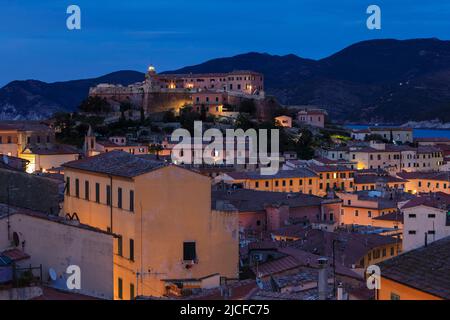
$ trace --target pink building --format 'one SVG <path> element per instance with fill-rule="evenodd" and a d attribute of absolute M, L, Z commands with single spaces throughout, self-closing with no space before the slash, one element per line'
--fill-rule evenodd
<path fill-rule="evenodd" d="M 298 112 L 297 120 L 301 123 L 322 128 L 324 128 L 325 124 L 325 117 L 327 116 L 327 112 L 325 110 L 317 109 L 305 109 Z"/>
<path fill-rule="evenodd" d="M 262 74 L 252 71 L 235 71 L 228 73 L 187 74 L 156 74 L 153 69 L 148 71 L 147 78 L 152 81 L 153 85 L 157 84 L 163 89 L 196 89 L 219 90 L 230 92 L 238 92 L 250 95 L 257 95 L 264 90 L 264 77 Z"/>

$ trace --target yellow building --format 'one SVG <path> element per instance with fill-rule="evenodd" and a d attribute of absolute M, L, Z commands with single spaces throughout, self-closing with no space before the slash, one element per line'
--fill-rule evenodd
<path fill-rule="evenodd" d="M 413 197 L 409 194 L 399 195 L 388 192 L 377 192 L 363 191 L 352 193 L 337 193 L 337 196 L 343 201 L 341 209 L 340 223 L 346 225 L 356 225 L 398 229 L 402 229 L 402 216 L 398 211 L 398 205 L 404 203 L 410 199 L 407 196 Z M 396 213 L 398 213 L 398 217 L 396 217 Z"/>
<path fill-rule="evenodd" d="M 313 165 L 306 167 L 300 167 L 292 169 L 280 170 L 276 175 L 263 175 L 259 172 L 236 172 L 226 173 L 216 179 L 216 182 L 223 181 L 228 184 L 236 185 L 240 185 L 246 189 L 276 192 L 299 192 L 319 196 L 325 196 L 329 190 L 342 190 L 349 191 L 353 190 L 353 174 L 354 170 L 344 166 L 326 166 Z"/>
<path fill-rule="evenodd" d="M 231 278 L 238 278 L 238 216 L 232 212 L 219 212 L 211 210 L 211 184 L 209 178 L 186 169 L 172 165 L 164 166 L 159 162 L 146 160 L 122 151 L 114 151 L 65 164 L 66 191 L 64 205 L 64 213 L 72 214 L 76 213 L 82 223 L 112 232 L 120 236 L 114 246 L 114 299 L 131 299 L 137 296 L 160 296 L 184 288 L 199 287 L 206 288 L 218 286 L 222 277 Z"/>
<path fill-rule="evenodd" d="M 378 300 L 450 300 L 450 283 L 448 280 L 450 260 L 450 236 L 424 247 L 404 253 L 392 259 L 387 260 L 379 264 L 381 271 L 381 287 L 378 293 Z"/>
<path fill-rule="evenodd" d="M 407 191 L 414 194 L 418 193 L 441 192 L 445 193 L 450 194 L 450 172 L 403 172 L 398 174 L 398 176 L 406 180 L 405 189 Z"/>

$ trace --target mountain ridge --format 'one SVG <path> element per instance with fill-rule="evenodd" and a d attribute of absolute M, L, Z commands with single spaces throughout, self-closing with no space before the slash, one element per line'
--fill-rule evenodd
<path fill-rule="evenodd" d="M 213 59 L 198 64 L 162 73 L 191 73 L 224 72 L 242 69 L 252 70 L 264 73 L 267 94 L 276 96 L 280 103 L 294 105 L 312 104 L 326 108 L 333 118 L 343 121 L 392 122 L 415 120 L 428 120 L 439 118 L 445 121 L 450 121 L 450 64 L 450 41 L 432 38 L 406 40 L 380 39 L 363 41 L 350 45 L 327 57 L 315 60 L 300 57 L 294 54 L 274 55 L 266 53 L 250 52 L 233 56 Z M 15 117 L 29 118 L 49 115 L 56 111 L 73 111 L 87 95 L 90 86 L 105 82 L 125 85 L 145 79 L 143 73 L 129 70 L 114 72 L 95 78 L 47 83 L 37 80 L 13 81 L 0 89 L 0 118 Z"/>

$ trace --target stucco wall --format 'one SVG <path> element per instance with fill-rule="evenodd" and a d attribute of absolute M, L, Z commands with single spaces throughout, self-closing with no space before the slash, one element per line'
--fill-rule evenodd
<path fill-rule="evenodd" d="M 34 268 L 42 264 L 43 270 L 43 281 L 47 282 L 49 278 L 48 268 L 53 268 L 59 277 L 65 275 L 68 265 L 78 265 L 81 270 L 81 290 L 75 290 L 79 293 L 106 299 L 113 299 L 113 236 L 69 225 L 27 215 L 15 214 L 10 217 L 11 235 L 15 232 L 19 235 L 20 247 L 31 258 L 18 263 L 19 267 L 27 267 L 31 264 Z M 7 219 L 3 217 L 0 221 L 0 248 L 7 248 L 11 246 L 7 236 Z"/>

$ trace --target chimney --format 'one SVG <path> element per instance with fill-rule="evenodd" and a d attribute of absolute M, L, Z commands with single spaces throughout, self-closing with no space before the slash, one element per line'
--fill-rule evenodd
<path fill-rule="evenodd" d="M 339 283 L 337 290 L 337 300 L 344 300 L 344 288 L 342 283 Z"/>
<path fill-rule="evenodd" d="M 328 259 L 323 257 L 318 259 L 319 268 L 318 281 L 318 288 L 319 300 L 326 300 L 328 295 L 328 265 Z"/>

